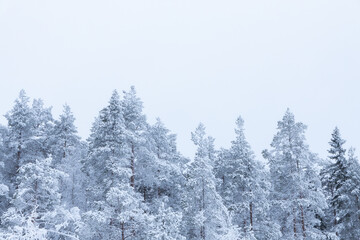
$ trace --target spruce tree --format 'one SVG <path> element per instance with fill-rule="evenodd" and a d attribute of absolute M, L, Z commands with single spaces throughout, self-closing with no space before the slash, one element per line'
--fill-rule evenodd
<path fill-rule="evenodd" d="M 359 233 L 355 230 L 360 227 L 359 222 L 359 210 L 360 206 L 358 202 L 359 192 L 358 186 L 360 177 L 359 174 L 359 165 L 352 149 L 349 153 L 349 157 L 347 159 L 345 153 L 346 151 L 343 146 L 345 142 L 341 137 L 340 130 L 336 127 L 333 132 L 330 142 L 329 156 L 330 164 L 325 167 L 321 172 L 323 187 L 327 193 L 329 206 L 327 217 L 327 228 L 335 233 L 342 239 L 359 238 Z"/>

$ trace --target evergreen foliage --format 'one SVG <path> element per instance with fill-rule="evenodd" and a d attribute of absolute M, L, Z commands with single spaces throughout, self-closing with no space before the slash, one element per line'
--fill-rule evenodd
<path fill-rule="evenodd" d="M 87 141 L 82 141 L 78 135 L 74 116 L 69 106 L 65 105 L 58 119 L 53 118 L 50 107 L 46 107 L 41 99 L 30 100 L 22 90 L 9 112 L 5 116 L 8 126 L 0 126 L 0 239 L 38 240 L 47 239 L 60 240 L 77 239 L 92 240 L 105 239 L 138 240 L 198 240 L 339 239 L 360 239 L 360 165 L 353 148 L 346 153 L 339 129 L 335 128 L 330 142 L 329 159 L 322 160 L 309 150 L 305 137 L 306 125 L 296 121 L 294 116 L 288 109 L 280 122 L 270 148 L 263 151 L 264 162 L 256 157 L 245 136 L 244 122 L 240 116 L 236 121 L 235 138 L 228 149 L 215 149 L 214 139 L 206 134 L 204 125 L 200 124 L 190 136 L 196 148 L 195 156 L 190 160 L 177 151 L 176 136 L 158 119 L 150 125 L 143 111 L 143 104 L 134 87 L 120 95 L 115 89 L 106 106 L 100 111 L 93 124 Z"/>

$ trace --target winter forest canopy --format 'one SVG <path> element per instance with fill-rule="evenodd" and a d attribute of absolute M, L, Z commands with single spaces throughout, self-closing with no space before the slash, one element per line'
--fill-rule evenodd
<path fill-rule="evenodd" d="M 120 94 L 114 90 L 107 105 L 101 110 L 93 123 L 90 136 L 84 141 L 77 134 L 74 115 L 68 105 L 64 105 L 63 112 L 57 119 L 53 118 L 50 107 L 45 107 L 41 99 L 30 100 L 25 91 L 21 91 L 12 108 L 6 114 L 7 126 L 0 126 L 0 239 L 38 240 L 43 239 L 66 239 L 193 240 L 210 240 L 325 239 L 360 239 L 360 166 L 353 148 L 343 149 L 345 141 L 336 127 L 329 135 L 328 158 L 322 159 L 310 151 L 305 138 L 306 125 L 296 121 L 293 113 L 288 109 L 278 123 L 273 140 L 262 154 L 265 161 L 256 158 L 244 134 L 244 120 L 239 116 L 234 122 L 236 136 L 228 149 L 215 149 L 214 139 L 206 134 L 205 127 L 201 122 L 191 134 L 191 139 L 197 148 L 195 156 L 190 159 L 183 157 L 177 150 L 175 137 L 158 118 L 155 124 L 148 123 L 142 109 L 142 103 L 134 88 Z"/>

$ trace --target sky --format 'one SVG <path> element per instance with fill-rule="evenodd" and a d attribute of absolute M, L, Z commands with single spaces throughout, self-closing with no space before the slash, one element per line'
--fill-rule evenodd
<path fill-rule="evenodd" d="M 325 158 L 332 130 L 337 125 L 347 141 L 346 147 L 360 148 L 360 2 L 356 0 L 306 0 L 302 1 L 256 0 L 252 1 L 234 0 L 137 0 L 125 1 L 63 0 L 59 1 L 37 0 L 0 0 L 0 123 L 6 124 L 4 114 L 11 109 L 20 89 L 24 89 L 31 98 L 42 98 L 47 106 L 53 106 L 53 113 L 56 117 L 61 113 L 64 102 L 69 104 L 75 116 L 79 133 L 83 139 L 87 138 L 92 124 L 99 111 L 106 106 L 113 90 L 127 91 L 133 84 L 144 104 L 144 112 L 151 124 L 158 116 L 171 131 L 178 135 L 178 148 L 185 156 L 192 157 L 195 150 L 189 135 L 202 121 L 207 128 L 207 133 L 215 138 L 216 147 L 228 147 L 233 139 L 236 118 L 241 115 L 245 121 L 245 132 L 248 140 L 259 159 L 263 149 L 269 148 L 278 123 L 288 107 L 295 114 L 296 120 L 308 125 L 306 137 L 312 151 Z"/>

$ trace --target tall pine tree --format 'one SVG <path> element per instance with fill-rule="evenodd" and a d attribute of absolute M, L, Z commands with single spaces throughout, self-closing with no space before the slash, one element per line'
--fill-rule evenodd
<path fill-rule="evenodd" d="M 329 206 L 327 217 L 327 228 L 335 233 L 341 239 L 356 239 L 360 237 L 359 232 L 355 230 L 360 227 L 359 222 L 359 211 L 360 207 L 358 197 L 359 199 L 359 190 L 358 186 L 360 177 L 359 166 L 357 159 L 355 158 L 353 150 L 350 150 L 348 160 L 345 154 L 346 151 L 343 146 L 345 142 L 341 137 L 339 129 L 336 127 L 333 132 L 330 142 L 329 156 L 330 164 L 325 167 L 321 172 L 323 187 L 327 193 Z"/>
<path fill-rule="evenodd" d="M 185 175 L 187 179 L 186 188 L 184 199 L 186 199 L 184 221 L 185 219 L 185 227 L 187 231 L 187 239 L 200 239 L 205 240 L 228 239 L 236 239 L 238 236 L 232 227 L 231 221 L 227 209 L 224 205 L 221 197 L 216 190 L 216 179 L 213 171 L 213 167 L 215 158 L 214 144 L 213 146 L 214 138 L 206 136 L 204 124 L 200 124 L 192 135 L 192 140 L 197 147 L 196 155 L 194 160 L 188 164 Z"/>
<path fill-rule="evenodd" d="M 262 153 L 269 162 L 272 186 L 272 195 L 273 205 L 272 209 L 274 221 L 281 226 L 282 239 L 320 239 L 325 237 L 319 228 L 320 223 L 319 216 L 323 216 L 323 210 L 326 206 L 325 198 L 321 188 L 321 184 L 316 167 L 317 163 L 316 156 L 309 151 L 309 148 L 305 141 L 305 132 L 306 126 L 302 123 L 296 122 L 293 114 L 288 109 L 282 120 L 278 122 L 278 130 L 271 144 L 272 149 L 270 151 L 266 150 Z"/>
<path fill-rule="evenodd" d="M 240 116 L 236 121 L 236 130 L 235 128 L 236 138 L 232 143 L 230 149 L 223 150 L 217 159 L 216 164 L 216 175 L 219 180 L 218 189 L 232 217 L 233 224 L 238 227 L 243 238 L 250 239 L 258 238 L 261 239 L 270 238 L 274 239 L 280 235 L 276 225 L 269 219 L 269 202 L 267 199 L 269 187 L 267 175 L 261 163 L 255 159 L 255 156 L 250 147 L 245 137 L 244 130 L 244 121 Z"/>

